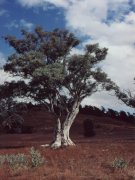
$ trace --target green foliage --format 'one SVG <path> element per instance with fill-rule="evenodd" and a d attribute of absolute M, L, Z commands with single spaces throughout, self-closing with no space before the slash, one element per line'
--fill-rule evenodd
<path fill-rule="evenodd" d="M 105 89 L 109 91 L 113 89 L 115 90 L 116 86 L 107 76 L 101 69 L 96 67 L 97 63 L 99 63 L 105 59 L 107 54 L 108 48 L 100 48 L 98 44 L 86 45 L 84 53 L 81 55 L 70 55 L 70 51 L 79 44 L 79 40 L 71 33 L 65 30 L 56 29 L 50 32 L 45 31 L 40 27 L 36 27 L 33 32 L 28 32 L 22 29 L 22 39 L 18 39 L 12 36 L 6 36 L 5 39 L 8 44 L 15 49 L 15 53 L 8 57 L 8 61 L 4 68 L 6 71 L 10 72 L 15 75 L 18 75 L 24 78 L 28 78 L 30 80 L 27 82 L 21 82 L 12 84 L 15 90 L 10 94 L 13 96 L 26 96 L 30 97 L 37 102 L 46 106 L 48 110 L 54 113 L 57 106 L 57 114 L 61 115 L 63 113 L 71 111 L 77 101 L 79 105 L 82 100 L 86 97 L 91 95 L 100 89 Z"/>
<path fill-rule="evenodd" d="M 114 168 L 121 169 L 126 168 L 128 166 L 128 162 L 126 160 L 122 159 L 120 159 L 116 158 L 112 163 L 112 165 Z"/>
<path fill-rule="evenodd" d="M 10 36 L 6 36 L 5 39 L 9 44 L 12 47 L 16 50 L 16 53 L 12 55 L 8 58 L 8 62 L 5 66 L 5 70 L 10 71 L 15 74 L 20 74 L 25 76 L 30 75 L 31 75 L 34 70 L 41 65 L 46 64 L 51 64 L 56 62 L 60 62 L 63 57 L 68 54 L 71 48 L 74 47 L 79 44 L 79 40 L 76 39 L 73 34 L 65 30 L 55 29 L 54 31 L 50 32 L 42 31 L 44 30 L 40 27 L 36 27 L 34 32 L 28 32 L 23 30 L 22 32 L 23 38 L 21 39 L 17 39 L 16 37 Z"/>
<path fill-rule="evenodd" d="M 13 168 L 16 167 L 29 166 L 29 165 L 33 167 L 37 167 L 41 165 L 45 162 L 44 158 L 42 157 L 39 151 L 34 149 L 34 147 L 31 147 L 30 154 L 31 155 L 26 155 L 21 153 L 15 154 L 10 154 L 0 155 L 0 165 L 8 164 L 9 166 Z"/>
<path fill-rule="evenodd" d="M 31 157 L 32 168 L 33 167 L 37 167 L 43 164 L 45 160 L 44 159 L 41 155 L 39 151 L 34 149 L 34 147 L 31 147 L 30 153 Z"/>
<path fill-rule="evenodd" d="M 130 90 L 123 92 L 119 89 L 118 89 L 116 93 L 116 96 L 121 100 L 128 106 L 134 108 L 135 108 L 135 96 L 134 91 L 132 94 Z"/>
<path fill-rule="evenodd" d="M 34 71 L 33 75 L 35 78 L 38 77 L 43 77 L 48 78 L 49 81 L 55 81 L 53 82 L 58 81 L 59 81 L 63 79 L 64 78 L 63 69 L 63 64 L 59 63 L 52 63 L 54 64 L 49 64 L 43 67 L 38 68 Z"/>
<path fill-rule="evenodd" d="M 28 164 L 27 156 L 23 154 L 19 154 L 15 155 L 8 155 L 7 154 L 6 159 L 10 166 L 21 165 L 19 166 L 26 165 Z"/>
<path fill-rule="evenodd" d="M 0 165 L 3 165 L 5 163 L 5 159 L 6 161 L 5 155 L 0 155 Z"/>
<path fill-rule="evenodd" d="M 20 81 L 20 80 L 16 82 L 15 81 L 7 82 L 6 82 L 2 85 L 0 85 L 0 100 L 4 102 L 7 101 L 11 101 L 12 104 L 15 104 L 16 101 L 12 99 L 17 96 L 21 97 L 25 94 L 26 94 L 28 86 L 27 85 L 24 81 Z M 10 104 L 9 102 L 8 104 Z M 0 106 L 1 108 L 1 104 Z"/>
<path fill-rule="evenodd" d="M 24 108 L 22 103 L 18 104 L 14 101 L 12 100 L 14 99 L 10 98 L 6 97 L 8 98 L 2 98 L 0 102 L 0 124 L 3 130 L 5 130 L 9 131 L 22 126 L 24 122 L 23 116 L 22 115 L 27 112 L 26 108 L 27 109 L 25 106 Z"/>
<path fill-rule="evenodd" d="M 9 130 L 14 128 L 21 127 L 23 125 L 24 119 L 22 118 L 23 117 L 17 114 L 8 115 L 7 113 L 7 116 L 3 118 L 3 120 L 2 124 L 3 128 L 8 128 Z"/>
<path fill-rule="evenodd" d="M 6 82 L 2 85 L 0 85 L 0 125 L 5 129 L 10 129 L 16 128 L 22 126 L 23 122 L 24 122 L 23 115 L 23 114 L 27 112 L 27 108 L 25 104 L 17 102 L 16 101 L 14 98 L 18 96 L 21 97 L 24 93 L 26 96 L 27 89 L 26 91 L 27 87 L 26 85 L 23 81 L 19 81 L 17 82 L 14 81 L 10 82 Z"/>
<path fill-rule="evenodd" d="M 0 155 L 0 165 L 3 165 L 4 163 L 8 163 L 11 167 L 18 166 L 16 165 L 21 166 L 27 166 L 28 164 L 28 157 L 24 154 L 19 153 L 17 154 L 13 154 L 7 155 L 9 154 L 4 155 Z"/>

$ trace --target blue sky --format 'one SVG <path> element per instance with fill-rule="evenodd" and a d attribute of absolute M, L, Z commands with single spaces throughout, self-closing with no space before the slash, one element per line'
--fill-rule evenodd
<path fill-rule="evenodd" d="M 115 82 L 123 89 L 130 89 L 134 91 L 134 83 L 133 79 L 135 76 L 135 10 L 135 0 L 0 0 L 0 36 L 3 36 L 9 34 L 11 35 L 20 36 L 20 29 L 25 28 L 31 31 L 36 25 L 40 25 L 46 30 L 51 30 L 55 28 L 65 28 L 75 33 L 76 36 L 82 40 L 82 46 L 85 46 L 86 44 L 99 42 L 100 46 L 109 48 L 109 52 L 106 60 L 100 65 L 102 68 L 114 82 Z M 120 102 L 113 96 L 111 96 L 105 92 L 103 92 L 102 95 L 97 93 L 91 97 L 84 100 L 83 104 L 92 104 L 98 106 L 104 105 L 104 106 L 117 109 L 119 110 L 122 109 L 133 111 L 132 109 L 128 108 Z M 0 40 L 0 63 L 3 64 L 10 53 L 12 53 L 12 49 L 6 44 L 2 38 Z M 83 53 L 81 49 L 74 49 L 71 53 Z M 3 73 L 0 80 L 2 83 L 7 76 L 7 75 Z"/>
<path fill-rule="evenodd" d="M 0 36 L 3 36 L 8 34 L 18 36 L 20 36 L 20 29 L 23 28 L 24 28 L 31 31 L 36 25 L 40 25 L 41 26 L 47 30 L 51 30 L 57 27 L 62 28 L 66 27 L 65 26 L 65 22 L 63 12 L 64 11 L 60 8 L 49 7 L 47 10 L 43 10 L 45 9 L 39 7 L 29 8 L 28 7 L 26 8 L 20 5 L 21 4 L 14 0 L 11 1 L 7 0 L 4 2 L 3 0 L 3 2 L 0 6 L 0 28 L 1 26 Z M 1 39 L 0 44 L 0 51 L 4 53 L 5 55 L 11 53 L 11 51 L 6 44 L 3 39 Z"/>

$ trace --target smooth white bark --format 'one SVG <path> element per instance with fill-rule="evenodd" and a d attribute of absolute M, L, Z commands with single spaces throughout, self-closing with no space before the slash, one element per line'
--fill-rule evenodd
<path fill-rule="evenodd" d="M 62 143 L 61 129 L 61 122 L 59 118 L 57 120 L 56 127 L 54 135 L 54 140 L 52 144 L 51 145 L 52 148 L 57 148 L 61 147 Z"/>
<path fill-rule="evenodd" d="M 55 139 L 51 146 L 53 148 L 58 148 L 62 146 L 68 146 L 75 145 L 71 139 L 70 136 L 70 130 L 73 123 L 79 111 L 79 107 L 80 103 L 76 103 L 78 102 L 74 103 L 74 105 L 72 111 L 68 113 L 66 118 L 62 126 L 61 125 L 60 119 L 57 120 L 57 126 L 56 130 Z"/>
<path fill-rule="evenodd" d="M 63 139 L 63 145 L 66 146 L 75 145 L 71 139 L 70 138 L 70 129 L 79 111 L 79 108 L 77 107 L 75 108 L 74 108 L 72 112 L 68 114 L 68 115 L 64 123 L 63 124 L 63 137 L 62 135 Z"/>
<path fill-rule="evenodd" d="M 57 120 L 54 136 L 54 140 L 52 144 L 51 142 L 51 147 L 55 149 L 60 148 L 62 146 L 71 146 L 75 145 L 71 139 L 70 136 L 70 130 L 73 123 L 76 117 L 79 112 L 79 107 L 80 103 L 79 102 L 75 102 L 73 106 L 72 111 L 68 113 L 62 125 L 59 117 Z M 43 144 L 42 146 L 44 146 Z M 48 148 L 48 145 L 47 146 Z"/>

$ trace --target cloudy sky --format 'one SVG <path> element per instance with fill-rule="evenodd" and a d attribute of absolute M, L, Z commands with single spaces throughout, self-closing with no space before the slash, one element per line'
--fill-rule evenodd
<path fill-rule="evenodd" d="M 105 61 L 101 65 L 102 68 L 114 82 L 115 82 L 123 89 L 130 89 L 134 92 L 135 87 L 133 79 L 135 76 L 135 0 L 0 0 L 0 37 L 8 34 L 18 36 L 20 36 L 20 29 L 25 28 L 30 31 L 34 28 L 35 25 L 41 25 L 44 29 L 49 30 L 56 28 L 65 28 L 75 33 L 75 34 L 82 42 L 82 46 L 86 44 L 91 43 L 99 42 L 101 47 L 108 47 L 109 49 L 108 55 Z M 84 100 L 83 104 L 90 104 L 98 106 L 103 106 L 120 110 L 134 111 L 127 107 L 114 96 L 109 93 L 104 92 L 102 93 L 97 93 L 91 97 Z M 12 49 L 5 43 L 3 39 L 0 39 L 0 64 L 2 65 L 9 54 L 12 53 Z M 2 82 L 9 77 L 1 70 L 0 82 Z M 74 50 L 74 52 L 78 52 L 78 50 Z"/>

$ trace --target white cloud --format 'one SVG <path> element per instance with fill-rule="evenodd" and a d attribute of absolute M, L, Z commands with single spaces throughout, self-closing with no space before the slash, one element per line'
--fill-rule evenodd
<path fill-rule="evenodd" d="M 91 38 L 86 42 L 93 43 L 98 42 L 102 46 L 109 47 L 109 52 L 106 60 L 102 65 L 102 67 L 112 80 L 116 82 L 122 89 L 129 89 L 127 88 L 135 89 L 133 82 L 133 78 L 135 77 L 135 71 L 134 73 L 135 65 L 135 57 L 134 59 L 135 49 L 134 45 L 135 41 L 135 12 L 130 12 L 130 7 L 129 0 L 109 0 L 93 1 L 86 0 L 82 1 L 78 1 L 78 3 L 74 1 L 74 3 L 66 10 L 65 14 L 68 29 L 69 27 L 76 31 L 80 31 L 80 36 L 88 36 Z M 114 101 L 106 95 L 102 94 L 104 98 L 104 100 L 97 95 L 91 97 L 93 101 L 96 105 L 102 104 L 110 106 L 110 101 L 112 106 L 124 108 L 126 106 L 119 106 L 119 104 L 116 105 L 117 101 Z M 88 98 L 85 102 L 91 102 L 91 98 Z"/>
<path fill-rule="evenodd" d="M 135 4 L 135 0 L 132 0 L 133 4 Z"/>
<path fill-rule="evenodd" d="M 134 58 L 135 50 L 135 11 L 131 6 L 132 2 L 135 6 L 135 0 L 129 1 L 131 0 L 38 0 L 17 0 L 24 6 L 30 7 L 37 6 L 47 6 L 47 3 L 51 4 L 55 6 L 64 8 L 66 24 L 67 28 L 75 32 L 78 31 L 80 36 L 85 36 L 89 37 L 86 43 L 90 42 L 91 43 L 95 42 L 99 42 L 101 46 L 105 46 L 109 48 L 109 53 L 106 60 L 102 65 L 103 69 L 107 72 L 113 81 L 117 82 L 120 87 L 125 88 L 134 88 L 133 79 L 135 76 L 134 70 L 135 66 L 135 56 Z M 95 97 L 95 102 L 99 103 L 99 98 Z M 106 103 L 110 104 L 111 101 L 105 98 Z"/>
<path fill-rule="evenodd" d="M 16 20 L 12 20 L 11 22 L 5 25 L 5 27 L 9 28 L 7 29 L 15 28 L 19 28 L 19 25 Z"/>
<path fill-rule="evenodd" d="M 4 9 L 0 9 L 0 16 L 8 15 L 8 11 Z"/>
<path fill-rule="evenodd" d="M 10 79 L 10 77 L 9 73 L 4 72 L 4 70 L 0 69 L 0 84 L 4 84 L 4 82 Z"/>
<path fill-rule="evenodd" d="M 75 0 L 17 0 L 17 2 L 19 2 L 22 6 L 31 8 L 32 7 L 41 7 L 46 10 L 46 7 L 50 5 L 51 4 L 57 7 L 67 8 L 70 4 L 71 3 L 73 3 L 71 2 Z"/>
<path fill-rule="evenodd" d="M 20 26 L 23 28 L 27 28 L 25 29 L 31 30 L 33 28 L 34 24 L 30 22 L 25 21 L 27 20 L 21 19 L 20 22 Z"/>
<path fill-rule="evenodd" d="M 106 58 L 106 60 L 101 63 L 100 62 L 100 67 L 107 73 L 110 78 L 114 81 L 123 89 L 132 88 L 130 89 L 135 89 L 135 87 L 133 83 L 133 79 L 135 76 L 135 71 L 134 73 L 135 65 L 135 61 L 134 56 L 135 50 L 134 46 L 129 45 L 125 44 L 121 45 L 112 44 L 109 42 L 101 39 L 99 40 L 88 40 L 88 41 L 83 43 L 83 46 L 87 45 L 85 44 L 95 43 L 99 42 L 100 46 L 103 47 L 107 47 L 108 49 L 108 54 Z"/>
<path fill-rule="evenodd" d="M 40 6 L 43 2 L 43 0 L 16 0 L 23 6 L 32 7 L 36 6 Z"/>
<path fill-rule="evenodd" d="M 9 78 L 9 74 L 4 72 L 4 70 L 2 68 L 6 61 L 6 59 L 3 53 L 0 52 L 0 84 L 2 84 Z"/>
<path fill-rule="evenodd" d="M 4 65 L 6 61 L 5 58 L 4 54 L 1 52 L 0 53 L 0 68 Z"/>
<path fill-rule="evenodd" d="M 121 0 L 105 0 L 97 1 L 99 0 L 93 1 L 86 0 L 82 1 L 79 1 L 77 4 L 77 1 L 67 8 L 66 15 L 67 27 L 75 30 L 79 30 L 82 35 L 86 35 L 90 36 L 95 39 L 99 39 L 101 38 L 108 39 L 110 42 L 119 43 L 127 42 L 128 43 L 132 40 L 132 36 L 134 36 L 135 33 L 134 28 L 135 25 L 131 24 L 125 23 L 125 21 L 120 21 L 120 18 L 123 14 L 123 19 L 125 16 L 125 12 L 126 14 L 127 9 L 129 9 L 129 5 L 127 0 L 119 1 Z M 130 37 L 128 37 L 124 35 L 128 33 L 132 35 Z M 113 7 L 115 7 L 115 10 L 113 10 Z"/>
<path fill-rule="evenodd" d="M 19 21 L 14 20 L 9 23 L 5 25 L 8 29 L 15 28 L 26 28 L 28 30 L 32 30 L 32 29 L 34 26 L 34 24 L 23 19 L 22 19 Z"/>
<path fill-rule="evenodd" d="M 133 42 L 132 35 L 133 37 L 135 33 L 134 29 L 135 24 L 133 24 L 127 23 L 127 20 L 123 21 L 120 22 L 121 18 L 123 18 L 130 19 L 124 14 L 129 11 L 130 7 L 129 0 L 90 0 L 38 0 L 16 0 L 24 6 L 31 7 L 41 6 L 45 9 L 50 4 L 51 4 L 57 7 L 63 7 L 65 10 L 65 16 L 68 28 L 71 28 L 75 30 L 79 30 L 80 31 L 82 35 L 88 35 L 92 37 L 95 39 L 102 38 L 106 38 L 110 40 L 110 42 L 113 41 L 117 43 L 130 42 L 134 43 Z M 131 34 L 130 37 L 124 35 L 128 33 Z"/>
<path fill-rule="evenodd" d="M 82 106 L 89 105 L 97 106 L 97 107 L 101 108 L 101 106 L 104 106 L 106 108 L 115 109 L 113 110 L 120 111 L 122 110 L 133 113 L 134 111 L 134 109 L 126 106 L 126 105 L 115 97 L 114 94 L 106 93 L 107 92 L 102 92 L 102 94 L 98 92 L 94 94 L 89 98 L 85 98 L 82 103 Z"/>
<path fill-rule="evenodd" d="M 13 75 L 7 72 L 6 72 L 2 69 L 0 69 L 0 85 L 3 84 L 5 83 L 3 82 L 9 82 L 14 81 L 23 80 L 21 78 L 17 76 L 13 76 Z"/>
<path fill-rule="evenodd" d="M 135 22 L 135 12 L 131 11 L 125 18 L 125 22 L 130 24 L 134 24 Z"/>

